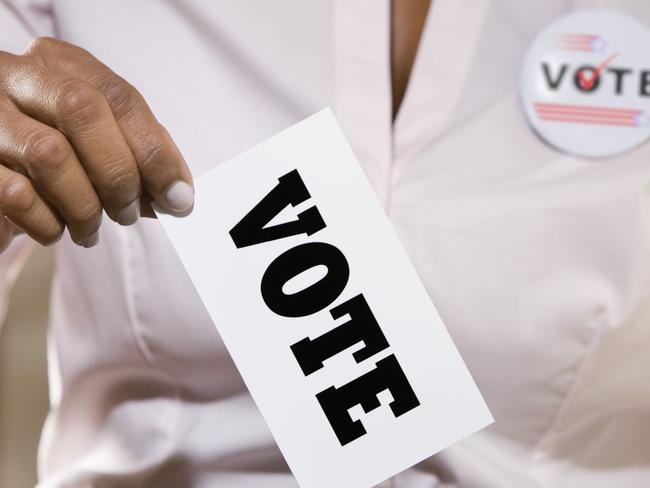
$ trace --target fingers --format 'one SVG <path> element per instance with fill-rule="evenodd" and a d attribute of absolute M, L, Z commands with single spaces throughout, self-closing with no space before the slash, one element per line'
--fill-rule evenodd
<path fill-rule="evenodd" d="M 191 209 L 194 197 L 191 173 L 180 152 L 168 133 L 158 122 L 142 96 L 136 89 L 83 49 L 60 41 L 46 40 L 40 46 L 32 47 L 32 52 L 42 50 L 45 54 L 55 48 L 59 54 L 57 68 L 67 72 L 72 70 L 100 92 L 106 99 L 121 132 L 135 159 L 144 189 L 162 207 L 173 212 L 182 213 Z"/>
<path fill-rule="evenodd" d="M 56 209 L 66 223 L 73 241 L 80 244 L 96 241 L 96 236 L 102 219 L 102 204 L 91 182 L 69 143 L 62 133 L 33 119 L 17 111 L 5 110 L 0 117 L 0 160 L 11 167 L 19 168 L 30 177 L 40 196 Z"/>
<path fill-rule="evenodd" d="M 14 224 L 22 229 L 35 240 L 44 245 L 52 244 L 60 238 L 64 229 L 64 225 L 61 219 L 36 192 L 29 179 L 23 175 L 13 171 L 4 166 L 0 166 L 0 214 Z M 95 244 L 93 242 L 81 243 L 88 247 Z"/>
<path fill-rule="evenodd" d="M 164 127 L 156 119 L 143 98 L 136 90 L 123 80 L 111 73 L 105 73 L 105 79 L 98 85 L 104 92 L 125 138 L 135 157 L 144 187 L 157 204 L 168 210 L 180 213 L 188 211 L 193 205 L 194 196 L 191 174 L 179 150 Z"/>
<path fill-rule="evenodd" d="M 191 174 L 180 152 L 168 133 L 156 119 L 143 98 L 134 88 L 84 50 L 63 42 L 50 39 L 39 39 L 21 56 L 0 52 L 0 180 L 0 214 L 40 242 L 47 243 L 59 235 L 66 224 L 74 241 L 85 246 L 96 242 L 103 209 L 114 220 L 123 225 L 134 223 L 142 212 L 149 216 L 154 205 L 177 215 L 189 214 L 193 206 L 194 196 Z M 5 235 L 2 227 L 4 220 L 0 219 L 0 234 Z"/>
<path fill-rule="evenodd" d="M 22 75 L 20 84 L 12 84 L 7 87 L 7 94 L 20 110 L 31 117 L 55 128 L 66 137 L 84 168 L 107 214 L 115 221 L 127 225 L 136 221 L 139 216 L 139 200 L 141 192 L 140 176 L 133 154 L 117 124 L 110 107 L 101 92 L 81 79 L 66 76 L 35 66 L 21 66 L 20 70 L 29 72 Z"/>

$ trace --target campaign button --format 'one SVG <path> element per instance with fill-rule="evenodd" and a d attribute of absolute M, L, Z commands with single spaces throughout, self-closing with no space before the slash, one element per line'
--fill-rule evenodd
<path fill-rule="evenodd" d="M 528 120 L 534 129 L 546 142 L 564 152 L 585 157 L 605 157 L 615 155 L 635 147 L 644 142 L 650 135 L 650 30 L 637 20 L 610 10 L 592 10 L 573 13 L 559 18 L 538 35 L 527 52 L 522 69 L 520 81 L 521 100 Z"/>

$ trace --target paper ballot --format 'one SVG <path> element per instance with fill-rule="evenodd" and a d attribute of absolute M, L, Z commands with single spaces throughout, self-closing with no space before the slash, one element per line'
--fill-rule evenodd
<path fill-rule="evenodd" d="M 406 254 L 331 111 L 327 108 L 195 179 L 196 202 L 192 215 L 182 218 L 159 214 L 160 220 L 301 488 L 368 488 L 404 470 L 491 423 L 492 417 Z"/>

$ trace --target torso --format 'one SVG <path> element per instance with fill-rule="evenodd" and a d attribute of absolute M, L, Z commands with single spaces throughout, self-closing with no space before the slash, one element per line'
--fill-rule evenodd
<path fill-rule="evenodd" d="M 548 147 L 527 127 L 516 93 L 520 63 L 526 46 L 544 25 L 569 10 L 564 0 L 552 0 L 531 6 L 518 0 L 434 0 L 422 34 L 396 25 L 391 51 L 389 0 L 363 2 L 279 0 L 267 9 L 240 0 L 157 2 L 55 0 L 54 9 L 58 34 L 89 50 L 138 87 L 179 145 L 196 176 L 330 104 L 357 156 L 496 419 L 495 425 L 448 449 L 384 485 L 400 488 L 435 486 L 439 477 L 459 488 L 551 488 L 647 486 L 643 429 L 629 430 L 625 443 L 635 449 L 637 464 L 629 467 L 608 442 L 599 441 L 598 421 L 614 428 L 624 405 L 647 405 L 646 394 L 629 381 L 614 381 L 616 390 L 594 386 L 618 370 L 612 367 L 591 376 L 600 353 L 631 361 L 637 351 L 627 346 L 609 346 L 605 333 L 640 317 L 635 308 L 649 290 L 647 222 L 650 148 L 646 145 L 633 152 L 596 163 L 562 154 Z M 41 459 L 42 488 L 77 486 L 233 487 L 296 488 L 283 459 L 216 331 L 158 223 L 150 219 L 124 229 L 105 219 L 98 248 L 87 251 L 61 242 L 52 302 L 52 383 L 54 406 L 46 427 Z M 650 24 L 650 5 L 611 1 L 606 3 Z M 601 458 L 618 464 L 614 470 L 591 477 Z"/>

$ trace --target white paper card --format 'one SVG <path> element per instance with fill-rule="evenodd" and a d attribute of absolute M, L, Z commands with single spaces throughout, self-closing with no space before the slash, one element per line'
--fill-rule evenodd
<path fill-rule="evenodd" d="M 295 476 L 302 488 L 369 488 L 493 422 L 492 417 L 333 116 L 327 108 L 196 179 L 196 203 L 192 215 L 180 219 L 166 215 L 158 216 Z"/>

